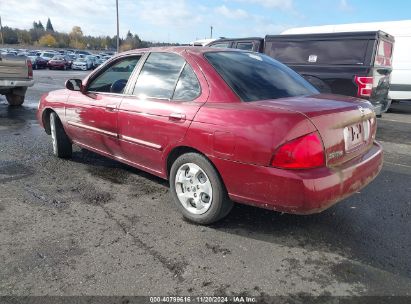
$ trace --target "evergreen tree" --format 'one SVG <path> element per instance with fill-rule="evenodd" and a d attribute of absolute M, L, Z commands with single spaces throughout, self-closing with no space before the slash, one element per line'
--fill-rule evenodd
<path fill-rule="evenodd" d="M 37 25 L 37 29 L 44 31 L 45 29 L 42 23 L 41 22 L 40 20 Z"/>
<path fill-rule="evenodd" d="M 46 26 L 46 30 L 50 32 L 54 32 L 54 29 L 50 20 L 50 18 L 48 18 Z"/>

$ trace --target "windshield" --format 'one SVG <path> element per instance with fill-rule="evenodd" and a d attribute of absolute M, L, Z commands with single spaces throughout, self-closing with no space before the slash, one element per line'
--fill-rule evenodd
<path fill-rule="evenodd" d="M 320 93 L 302 77 L 288 67 L 269 57 L 258 53 L 232 51 L 234 52 L 208 52 L 204 55 L 211 64 L 225 81 L 242 100 L 247 102 L 252 101 L 273 99 L 306 95 L 311 95 Z"/>

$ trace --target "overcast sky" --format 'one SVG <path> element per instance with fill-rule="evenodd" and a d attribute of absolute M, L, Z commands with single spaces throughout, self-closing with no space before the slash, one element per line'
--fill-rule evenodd
<path fill-rule="evenodd" d="M 128 30 L 139 35 L 143 40 L 186 43 L 198 39 L 209 38 L 211 24 L 214 28 L 214 37 L 221 37 L 265 36 L 267 34 L 276 34 L 290 27 L 358 22 L 382 21 L 411 19 L 411 1 L 405 0 L 363 0 L 359 1 L 349 0 L 213 0 L 206 1 L 194 0 L 119 0 L 120 26 L 120 36 L 124 37 Z M 94 35 L 114 35 L 116 30 L 115 23 L 115 0 L 72 1 L 60 0 L 0 0 L 0 15 L 4 26 L 30 29 L 34 20 L 41 20 L 44 26 L 49 16 L 56 31 L 69 32 L 74 25 L 80 26 L 85 34 Z"/>

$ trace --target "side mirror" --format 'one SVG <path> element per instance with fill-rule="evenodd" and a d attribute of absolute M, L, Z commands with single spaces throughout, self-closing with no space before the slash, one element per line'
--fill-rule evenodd
<path fill-rule="evenodd" d="M 79 79 L 70 79 L 66 81 L 65 86 L 68 90 L 75 91 L 82 91 L 82 81 Z"/>

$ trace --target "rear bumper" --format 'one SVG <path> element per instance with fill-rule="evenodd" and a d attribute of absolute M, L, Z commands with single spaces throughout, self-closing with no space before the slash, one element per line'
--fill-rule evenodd
<path fill-rule="evenodd" d="M 49 67 L 54 68 L 64 68 L 65 66 L 65 64 L 48 64 Z"/>
<path fill-rule="evenodd" d="M 32 79 L 28 79 L 26 80 L 0 80 L 0 89 L 10 89 L 18 87 L 30 87 L 34 85 L 34 80 Z"/>
<path fill-rule="evenodd" d="M 381 170 L 383 161 L 383 152 L 381 147 L 378 143 L 374 143 L 371 149 L 365 154 L 350 161 L 339 167 L 333 168 L 322 168 L 307 170 L 287 170 L 243 164 L 217 159 L 213 159 L 224 181 L 230 197 L 234 201 L 283 212 L 301 214 L 319 213 L 363 188 L 375 178 Z"/>

